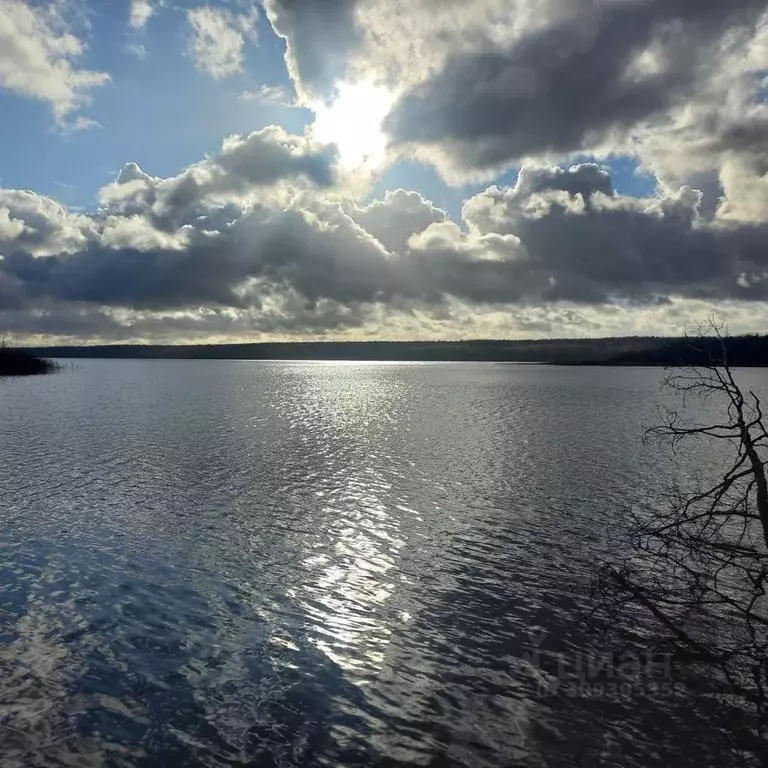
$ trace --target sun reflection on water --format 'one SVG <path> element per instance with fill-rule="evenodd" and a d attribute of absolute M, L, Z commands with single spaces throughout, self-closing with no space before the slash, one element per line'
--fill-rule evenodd
<path fill-rule="evenodd" d="M 323 553 L 311 555 L 304 560 L 304 567 L 314 576 L 294 597 L 300 601 L 313 626 L 312 642 L 326 656 L 361 682 L 376 674 L 381 668 L 392 632 L 388 625 L 389 618 L 383 608 L 395 589 L 395 582 L 389 575 L 396 565 L 397 552 L 403 543 L 397 536 L 397 525 L 387 513 L 385 505 L 377 494 L 385 494 L 389 485 L 374 479 L 364 486 L 358 479 L 350 478 L 346 489 L 340 496 L 340 504 L 325 505 L 324 511 L 330 520 L 337 518 L 328 531 L 335 543 Z"/>
<path fill-rule="evenodd" d="M 366 376 L 349 377 L 349 385 L 339 388 L 339 380 L 347 377 L 345 366 L 328 366 L 326 376 L 314 376 L 302 400 L 301 412 L 293 414 L 292 422 L 304 428 L 313 423 L 312 434 L 319 436 L 314 447 L 324 465 L 323 477 L 331 479 L 315 489 L 320 518 L 326 522 L 325 536 L 312 544 L 302 563 L 308 577 L 288 593 L 300 606 L 309 621 L 309 639 L 315 647 L 359 684 L 372 680 L 381 670 L 392 635 L 392 625 L 402 621 L 394 607 L 389 605 L 397 586 L 397 561 L 404 542 L 399 518 L 390 514 L 392 486 L 387 473 L 387 463 L 381 461 L 387 447 L 381 443 L 392 433 L 389 416 L 391 400 L 397 397 L 392 377 L 378 367 L 366 367 Z"/>

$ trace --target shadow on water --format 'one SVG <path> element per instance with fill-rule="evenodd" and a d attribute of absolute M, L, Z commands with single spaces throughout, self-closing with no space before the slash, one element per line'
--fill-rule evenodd
<path fill-rule="evenodd" d="M 431 689 L 399 723 L 391 720 L 392 727 L 410 730 L 419 722 L 421 740 L 428 736 L 433 754 L 430 764 L 460 766 L 640 766 L 644 767 L 745 765 L 729 748 L 728 736 L 717 728 L 722 722 L 720 705 L 685 687 L 672 664 L 663 656 L 646 656 L 641 648 L 609 647 L 583 626 L 583 589 L 588 589 L 589 573 L 585 571 L 581 583 L 570 566 L 566 583 L 552 542 L 529 546 L 525 557 L 549 559 L 550 566 L 534 578 L 518 557 L 510 557 L 516 546 L 501 532 L 495 540 L 465 534 L 445 556 L 464 563 L 455 572 L 455 588 L 429 604 L 401 642 L 401 650 L 429 646 L 439 655 L 441 665 L 430 673 Z M 470 566 L 466 555 L 472 547 Z M 501 519 L 496 530 L 504 531 Z"/>

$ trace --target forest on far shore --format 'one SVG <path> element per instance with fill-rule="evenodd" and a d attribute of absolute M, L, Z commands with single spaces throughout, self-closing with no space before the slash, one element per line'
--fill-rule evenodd
<path fill-rule="evenodd" d="M 488 340 L 442 341 L 320 341 L 190 345 L 133 345 L 65 346 L 26 348 L 29 353 L 46 358 L 108 358 L 287 360 L 408 361 L 522 362 L 568 365 L 666 365 L 704 363 L 720 354 L 719 342 L 713 338 L 616 337 L 591 339 Z M 768 335 L 752 335 L 727 337 L 726 343 L 730 364 L 736 366 L 768 366 Z"/>

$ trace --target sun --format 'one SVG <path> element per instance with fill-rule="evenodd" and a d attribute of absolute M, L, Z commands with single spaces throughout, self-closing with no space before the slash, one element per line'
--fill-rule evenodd
<path fill-rule="evenodd" d="M 316 114 L 311 129 L 313 138 L 322 143 L 332 143 L 337 144 L 341 166 L 351 170 L 363 166 L 376 168 L 384 161 L 386 146 L 386 137 L 382 129 L 382 124 L 393 103 L 393 97 L 386 89 L 366 83 L 351 84 L 342 82 L 337 85 L 335 99 L 329 104 L 319 101 L 310 106 Z"/>

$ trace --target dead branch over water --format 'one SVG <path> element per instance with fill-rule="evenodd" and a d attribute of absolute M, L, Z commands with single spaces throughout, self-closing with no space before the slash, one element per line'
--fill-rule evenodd
<path fill-rule="evenodd" d="M 743 391 L 729 363 L 727 339 L 720 326 L 713 322 L 698 335 L 706 340 L 697 351 L 707 350 L 708 365 L 681 365 L 670 369 L 663 385 L 677 405 L 660 407 L 660 424 L 647 431 L 646 439 L 679 460 L 678 467 L 698 449 L 712 450 L 716 445 L 728 457 L 716 477 L 697 485 L 694 490 L 677 487 L 663 492 L 661 499 L 628 513 L 630 552 L 622 560 L 602 562 L 595 587 L 599 610 L 607 622 L 624 622 L 632 609 L 631 629 L 640 629 L 672 650 L 677 665 L 707 681 L 707 695 L 716 695 L 730 714 L 728 725 L 735 751 L 768 766 L 768 486 L 765 466 L 768 459 L 768 440 L 762 403 L 756 391 Z M 718 354 L 711 354 L 713 335 L 717 340 Z"/>

